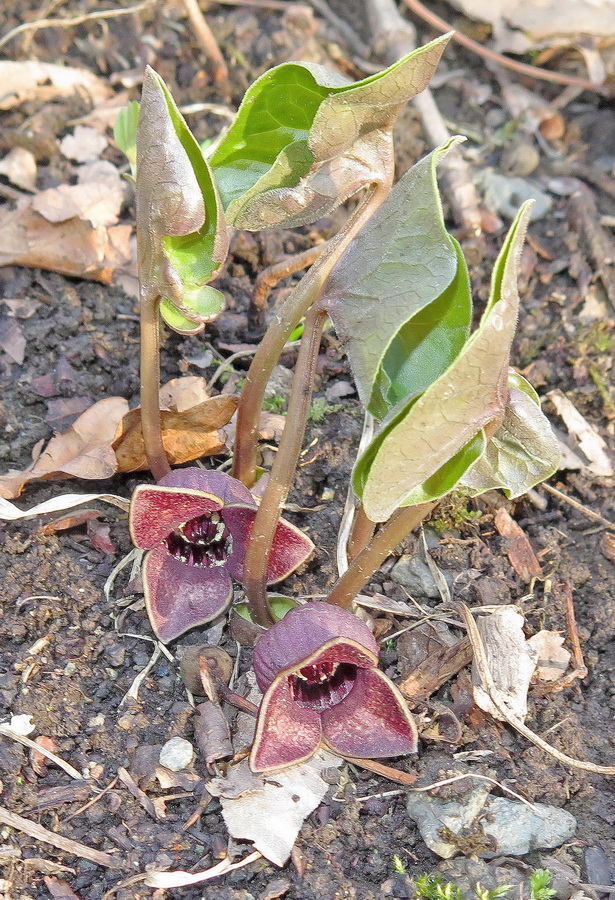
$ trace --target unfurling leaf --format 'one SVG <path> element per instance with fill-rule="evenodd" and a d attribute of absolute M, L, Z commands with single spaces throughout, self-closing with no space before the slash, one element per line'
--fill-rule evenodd
<path fill-rule="evenodd" d="M 427 86 L 449 38 L 444 36 L 413 52 L 385 70 L 356 83 L 349 83 L 341 76 L 315 64 L 292 62 L 275 67 L 255 82 L 245 95 L 236 120 L 212 156 L 211 160 L 230 223 L 252 231 L 279 225 L 290 227 L 312 222 L 331 211 L 392 165 L 391 129 L 404 104 Z"/>
<path fill-rule="evenodd" d="M 137 101 L 130 101 L 127 105 L 118 112 L 114 125 L 114 138 L 119 148 L 125 155 L 129 162 L 133 179 L 136 178 L 137 156 L 136 141 L 139 116 L 139 105 Z"/>
<path fill-rule="evenodd" d="M 464 475 L 459 484 L 472 496 L 476 496 L 488 490 L 499 488 L 511 499 L 522 495 L 535 485 L 546 479 L 556 471 L 560 460 L 559 445 L 548 421 L 541 411 L 538 398 L 528 382 L 513 371 L 509 377 L 510 392 L 503 422 L 489 442 L 483 455 Z"/>
<path fill-rule="evenodd" d="M 385 521 L 398 506 L 415 504 L 413 492 L 438 473 L 446 487 L 463 476 L 459 463 L 466 469 L 475 462 L 479 434 L 486 429 L 492 435 L 503 421 L 508 400 L 508 370 L 511 345 L 515 330 L 518 312 L 517 268 L 531 206 L 530 202 L 524 205 L 512 226 L 494 268 L 488 304 L 478 327 L 445 372 L 420 395 L 398 405 L 385 421 L 381 430 L 355 468 L 354 483 L 369 518 L 375 521 Z M 430 484 L 430 493 L 436 497 L 442 494 L 437 484 Z M 451 478 L 450 466 L 456 469 Z"/>
<path fill-rule="evenodd" d="M 324 288 L 321 304 L 328 312 L 345 347 L 363 404 L 380 420 L 401 400 L 407 401 L 421 393 L 447 369 L 462 348 L 469 334 L 472 306 L 469 279 L 466 264 L 458 244 L 446 231 L 435 175 L 437 163 L 460 138 L 456 138 L 423 159 L 405 174 L 335 267 Z"/>
<path fill-rule="evenodd" d="M 182 333 L 196 333 L 221 312 L 224 304 L 223 295 L 208 284 L 224 260 L 228 249 L 228 237 L 221 204 L 210 169 L 163 81 L 152 69 L 148 68 L 145 75 L 136 135 L 137 155 L 137 229 L 141 295 L 147 302 L 160 297 L 162 316 L 172 328 Z"/>

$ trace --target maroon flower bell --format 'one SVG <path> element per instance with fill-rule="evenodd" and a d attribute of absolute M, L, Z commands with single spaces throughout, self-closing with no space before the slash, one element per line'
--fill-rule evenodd
<path fill-rule="evenodd" d="M 133 494 L 129 518 L 130 534 L 136 547 L 149 551 L 144 560 L 143 577 L 146 606 L 153 630 L 163 643 L 169 643 L 187 630 L 213 619 L 228 605 L 232 596 L 232 579 L 242 583 L 245 552 L 257 509 L 253 496 L 241 482 L 224 473 L 196 468 L 174 470 L 156 485 L 139 485 Z M 284 579 L 307 558 L 314 548 L 310 538 L 282 518 L 277 528 L 268 567 L 268 582 L 273 583 Z"/>
<path fill-rule="evenodd" d="M 307 760 L 322 744 L 341 756 L 365 758 L 391 757 L 415 752 L 417 748 L 417 728 L 399 690 L 378 668 L 378 646 L 368 627 L 353 614 L 338 607 L 319 602 L 312 602 L 292 610 L 258 639 L 254 651 L 254 669 L 258 685 L 265 694 L 260 707 L 250 761 L 251 769 L 256 772 L 272 771 Z"/>

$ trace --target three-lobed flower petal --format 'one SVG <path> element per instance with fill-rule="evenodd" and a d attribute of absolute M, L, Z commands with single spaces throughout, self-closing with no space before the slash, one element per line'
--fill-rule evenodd
<path fill-rule="evenodd" d="M 251 768 L 257 772 L 271 772 L 309 759 L 322 743 L 341 756 L 364 758 L 390 757 L 417 752 L 417 728 L 399 690 L 378 668 L 378 646 L 368 627 L 351 612 L 324 603 L 312 602 L 292 610 L 258 639 L 254 649 L 254 670 L 258 684 L 264 694 L 259 712 L 250 761 Z"/>
<path fill-rule="evenodd" d="M 168 643 L 189 629 L 206 623 L 221 613 L 232 599 L 232 581 L 243 581 L 245 552 L 257 509 L 252 493 L 239 481 L 224 473 L 191 467 L 173 471 L 156 485 L 139 485 L 133 494 L 129 518 L 130 533 L 135 546 L 148 551 L 143 564 L 143 579 L 146 606 L 153 630 L 163 643 Z M 313 543 L 299 529 L 282 519 L 276 531 L 268 568 L 268 583 L 282 580 L 301 564 L 313 550 Z"/>

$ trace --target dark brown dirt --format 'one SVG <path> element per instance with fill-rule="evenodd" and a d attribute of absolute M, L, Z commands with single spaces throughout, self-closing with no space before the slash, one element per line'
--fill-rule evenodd
<path fill-rule="evenodd" d="M 44 535 L 37 519 L 0 527 L 0 565 L 3 572 L 0 613 L 0 720 L 17 713 L 32 714 L 37 734 L 52 737 L 58 754 L 104 787 L 146 747 L 157 746 L 176 733 L 193 739 L 191 708 L 175 667 L 162 656 L 141 684 L 138 701 L 121 702 L 151 655 L 150 630 L 143 608 L 124 608 L 127 578 L 121 576 L 109 603 L 102 592 L 107 576 L 130 547 L 125 517 L 102 506 L 117 553 L 96 550 L 83 527 Z M 529 726 L 566 753 L 609 766 L 615 758 L 615 572 L 602 527 L 547 495 L 544 510 L 524 499 L 512 504 L 491 494 L 469 505 L 446 503 L 438 514 L 441 536 L 432 556 L 455 580 L 455 597 L 477 605 L 519 603 L 533 632 L 545 627 L 566 632 L 562 584 L 571 585 L 588 677 L 559 693 L 531 692 Z M 119 782 L 101 801 L 67 821 L 92 796 L 54 766 L 37 771 L 25 747 L 0 738 L 0 805 L 73 839 L 115 854 L 127 867 L 119 874 L 37 842 L 14 829 L 0 828 L 0 876 L 11 882 L 5 897 L 33 900 L 51 897 L 44 875 L 65 880 L 81 900 L 100 900 L 110 890 L 120 900 L 160 897 L 161 893 L 122 881 L 147 868 L 199 870 L 215 864 L 228 843 L 217 800 L 186 832 L 182 827 L 199 804 L 200 792 L 162 791 L 155 782 L 140 782 L 147 795 L 181 794 L 167 803 L 166 818 L 153 819 Z M 74 374 L 62 381 L 60 396 L 94 401 L 113 394 L 138 404 L 138 323 L 134 299 L 120 290 L 47 272 L 8 267 L 0 269 L 1 296 L 39 301 L 36 316 L 19 321 L 27 343 L 22 366 L 0 357 L 4 386 L 0 403 L 2 471 L 27 466 L 34 444 L 67 427 L 74 416 L 50 423 L 47 402 L 33 387 L 34 380 L 68 364 Z M 424 845 L 394 784 L 363 771 L 344 769 L 343 782 L 332 786 L 322 806 L 304 824 L 297 845 L 302 860 L 281 872 L 262 861 L 216 881 L 175 892 L 183 900 L 263 900 L 283 895 L 292 900 L 370 900 L 413 896 L 409 878 L 435 870 L 439 861 Z M 615 339 L 613 306 L 603 298 L 604 316 L 582 318 L 583 298 L 596 269 L 567 215 L 567 197 L 555 195 L 552 213 L 529 230 L 533 240 L 524 257 L 523 310 L 514 358 L 542 395 L 558 386 L 608 441 L 613 436 L 614 400 L 609 382 Z M 488 764 L 501 782 L 532 800 L 564 807 L 579 819 L 576 840 L 555 854 L 587 880 L 586 850 L 603 850 L 615 876 L 615 797 L 612 780 L 566 768 L 509 730 L 475 711 L 463 720 L 463 742 L 456 748 L 424 743 L 418 761 L 403 761 L 399 767 L 424 773 L 452 771 L 454 750 L 492 750 Z M 18 40 L 5 48 L 14 59 L 32 58 L 88 67 L 104 77 L 152 59 L 180 102 L 221 101 L 209 83 L 201 52 L 181 19 L 180 5 L 168 3 L 138 17 L 37 32 L 29 48 Z M 356 396 L 330 401 L 321 423 L 312 422 L 291 501 L 301 510 L 288 515 L 318 543 L 318 555 L 284 590 L 319 595 L 334 580 L 336 532 L 362 419 Z M 246 313 L 253 281 L 260 270 L 284 254 L 310 246 L 314 233 L 329 234 L 331 221 L 294 233 L 236 236 L 233 257 L 220 283 L 228 298 L 228 313 L 203 337 L 166 336 L 162 356 L 163 381 L 185 373 L 212 375 L 186 362 L 206 348 L 252 341 Z M 300 17 L 259 9 L 213 6 L 210 22 L 231 65 L 234 104 L 252 79 L 272 65 L 310 50 L 325 55 L 339 38 L 323 27 L 315 37 Z M 452 47 L 444 68 L 469 72 L 467 79 L 455 77 L 435 94 L 445 114 L 467 128 L 484 128 L 486 161 L 497 167 L 503 150 L 485 123 L 485 111 L 500 109 L 497 84 L 475 59 Z M 591 165 L 611 149 L 592 149 L 591 135 L 611 128 L 612 108 L 587 95 L 568 111 L 563 154 Z M 529 590 L 510 567 L 506 543 L 493 528 L 493 511 L 504 502 L 529 537 L 549 580 Z M 551 482 L 613 522 L 615 510 L 610 484 L 582 472 L 555 477 Z M 5 144 L 35 112 L 55 140 L 81 111 L 58 104 L 52 115 L 35 108 L 5 114 Z M 350 374 L 332 333 L 323 342 L 317 397 Z M 402 168 L 426 148 L 417 115 L 409 110 L 397 134 Z M 489 234 L 471 269 L 478 299 L 485 297 L 491 266 L 504 232 Z M 65 491 L 99 490 L 89 482 L 29 484 L 20 503 L 29 506 Z M 60 183 L 68 177 L 56 151 L 40 162 L 43 187 Z M 25 2 L 5 9 L 2 32 L 38 12 Z M 213 136 L 220 121 L 208 114 L 190 119 L 199 139 Z M 399 600 L 405 594 L 389 578 L 390 563 L 371 586 Z M 128 497 L 138 478 L 115 477 L 99 488 Z M 400 674 L 395 643 L 383 651 L 383 664 L 392 678 Z M 484 107 L 475 104 L 470 87 L 488 83 L 494 91 Z M 553 175 L 545 156 L 534 176 L 544 187 Z M 599 211 L 612 216 L 614 201 L 597 191 Z M 448 683 L 436 697 L 450 703 L 454 685 Z M 392 856 L 401 858 L 409 876 L 396 873 Z M 71 12 L 95 9 L 95 3 L 71 4 Z M 535 853 L 523 862 L 535 867 L 542 859 Z M 206 780 L 205 767 L 197 760 L 194 771 Z M 238 647 L 225 637 L 224 644 L 234 657 Z M 194 643 L 203 636 L 193 633 L 179 643 Z M 230 850 L 240 858 L 247 848 L 235 845 Z M 249 667 L 249 651 L 243 650 L 242 669 Z M 528 85 L 552 97 L 547 86 Z M 595 373 L 608 385 L 601 394 Z"/>

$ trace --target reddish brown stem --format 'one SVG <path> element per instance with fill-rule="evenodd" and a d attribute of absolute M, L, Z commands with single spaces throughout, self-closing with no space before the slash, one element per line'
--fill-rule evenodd
<path fill-rule="evenodd" d="M 244 583 L 252 620 L 261 626 L 268 627 L 274 622 L 267 599 L 267 571 L 273 540 L 283 506 L 288 494 L 299 457 L 310 407 L 315 370 L 322 332 L 327 316 L 325 312 L 314 307 L 308 312 L 295 370 L 284 430 L 267 485 L 252 528 L 244 563 Z"/>
<path fill-rule="evenodd" d="M 348 569 L 338 580 L 326 598 L 326 602 L 347 608 L 386 559 L 406 536 L 423 522 L 437 503 L 433 501 L 415 506 L 398 509 L 387 522 L 383 524 L 368 544 L 351 562 Z"/>
<path fill-rule="evenodd" d="M 141 331 L 140 338 L 140 377 L 141 419 L 143 438 L 147 459 L 154 478 L 158 481 L 171 471 L 163 445 L 160 409 L 159 389 L 160 375 L 159 350 L 159 318 L 160 298 L 157 294 L 154 298 L 144 292 L 141 299 L 140 314 Z"/>
<path fill-rule="evenodd" d="M 348 559 L 351 563 L 356 557 L 369 543 L 372 540 L 376 526 L 366 515 L 362 504 L 359 504 L 356 509 L 353 523 L 347 546 Z"/>
<path fill-rule="evenodd" d="M 255 482 L 259 419 L 267 383 L 290 335 L 311 306 L 319 297 L 325 282 L 333 268 L 348 246 L 389 193 L 392 179 L 392 172 L 391 179 L 386 178 L 372 185 L 367 195 L 343 230 L 332 239 L 323 254 L 302 279 L 279 310 L 259 346 L 248 372 L 238 412 L 234 456 L 233 475 L 250 488 Z"/>

